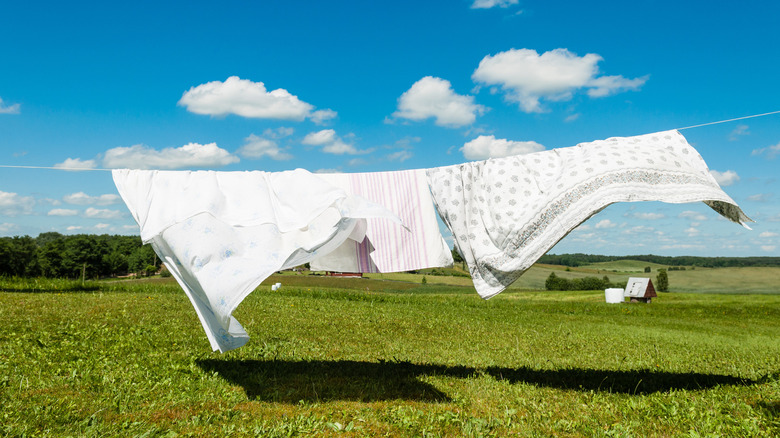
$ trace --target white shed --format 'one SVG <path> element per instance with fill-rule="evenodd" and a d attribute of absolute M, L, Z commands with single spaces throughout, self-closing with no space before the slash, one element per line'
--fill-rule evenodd
<path fill-rule="evenodd" d="M 625 288 L 624 296 L 630 298 L 630 302 L 641 302 L 650 303 L 652 298 L 657 296 L 655 289 L 650 278 L 630 277 Z"/>

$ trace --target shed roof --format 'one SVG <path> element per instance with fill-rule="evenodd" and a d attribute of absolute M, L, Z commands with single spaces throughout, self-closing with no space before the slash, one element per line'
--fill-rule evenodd
<path fill-rule="evenodd" d="M 655 289 L 650 278 L 636 277 L 629 277 L 624 294 L 625 297 L 643 298 L 652 297 L 656 297 Z"/>

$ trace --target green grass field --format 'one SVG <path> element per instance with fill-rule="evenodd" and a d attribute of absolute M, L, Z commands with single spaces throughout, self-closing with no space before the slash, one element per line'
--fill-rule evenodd
<path fill-rule="evenodd" d="M 489 301 L 481 301 L 470 286 L 415 281 L 325 278 L 283 275 L 270 278 L 266 283 L 283 282 L 280 292 L 261 285 L 235 312 L 252 337 L 248 345 L 226 354 L 212 353 L 189 301 L 174 282 L 161 279 L 90 283 L 88 292 L 74 292 L 74 283 L 51 281 L 25 282 L 0 280 L 0 365 L 0 433 L 9 436 L 671 436 L 779 436 L 780 420 L 780 295 L 663 294 L 650 305 L 604 304 L 603 292 L 548 292 L 513 289 Z"/>

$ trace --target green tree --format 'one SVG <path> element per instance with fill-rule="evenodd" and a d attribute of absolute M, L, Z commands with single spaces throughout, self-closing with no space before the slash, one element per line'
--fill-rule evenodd
<path fill-rule="evenodd" d="M 644 273 L 649 273 L 651 272 L 651 268 L 652 267 L 648 266 L 644 268 Z"/>
<path fill-rule="evenodd" d="M 669 288 L 669 281 L 666 269 L 659 269 L 656 280 L 657 280 L 656 285 L 658 292 L 668 292 Z"/>

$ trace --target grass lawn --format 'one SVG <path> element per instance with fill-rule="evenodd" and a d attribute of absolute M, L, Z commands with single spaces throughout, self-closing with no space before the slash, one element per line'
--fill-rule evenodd
<path fill-rule="evenodd" d="M 432 282 L 438 277 L 427 277 L 428 284 L 399 281 L 278 276 L 266 281 L 284 283 L 277 293 L 262 285 L 235 312 L 252 337 L 248 345 L 226 354 L 212 353 L 189 301 L 173 281 L 154 279 L 90 284 L 89 292 L 73 292 L 73 283 L 39 282 L 34 287 L 0 279 L 0 364 L 0 435 L 22 436 L 572 436 L 779 436 L 780 424 L 780 295 L 663 294 L 650 305 L 605 304 L 603 292 L 552 292 L 513 290 L 483 302 L 470 287 Z"/>

